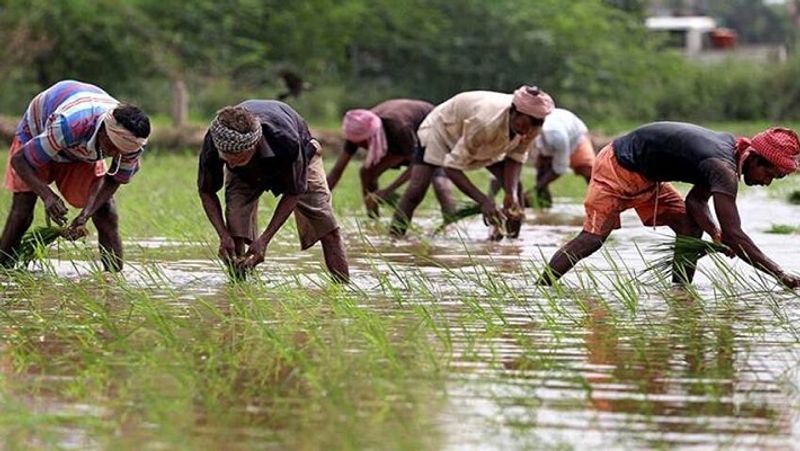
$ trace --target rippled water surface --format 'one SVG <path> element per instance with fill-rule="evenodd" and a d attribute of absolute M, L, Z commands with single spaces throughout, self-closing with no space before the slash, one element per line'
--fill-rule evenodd
<path fill-rule="evenodd" d="M 387 239 L 371 224 L 344 223 L 355 291 L 361 292 L 359 306 L 391 317 L 416 305 L 436 310 L 433 321 L 439 334 L 429 340 L 447 356 L 437 398 L 443 400 L 429 423 L 439 437 L 432 448 L 489 449 L 572 447 L 579 449 L 609 447 L 650 448 L 663 446 L 790 449 L 800 442 L 799 400 L 800 364 L 800 297 L 784 291 L 736 260 L 726 262 L 740 278 L 725 279 L 710 258 L 703 259 L 694 294 L 670 291 L 646 272 L 649 246 L 668 239 L 667 232 L 641 227 L 635 215 L 624 215 L 623 229 L 614 233 L 604 252 L 589 258 L 567 277 L 565 289 L 539 289 L 532 283 L 544 259 L 580 230 L 582 210 L 579 205 L 562 205 L 546 213 L 530 213 L 520 239 L 494 243 L 485 241 L 487 231 L 479 220 L 466 220 L 434 238 L 429 235 L 438 221 L 432 216 L 419 222 L 421 227 L 406 240 Z M 130 262 L 123 275 L 127 283 L 179 305 L 213 301 L 224 303 L 227 276 L 209 257 L 211 251 L 202 244 L 152 239 L 126 243 Z M 775 218 L 799 218 L 800 209 L 752 194 L 740 202 L 746 230 L 765 252 L 790 271 L 800 272 L 800 236 L 765 234 Z M 314 290 L 325 285 L 319 248 L 300 253 L 290 235 L 282 235 L 257 277 L 270 288 L 297 284 L 298 289 Z M 68 376 L 39 374 L 33 366 L 27 377 L 48 378 L 50 389 L 26 400 L 41 411 L 55 411 L 64 416 L 109 417 L 102 401 L 67 397 L 58 390 Z M 48 262 L 63 280 L 73 281 L 97 277 L 90 263 L 53 259 Z M 64 447 L 94 446 L 91 432 L 65 426 L 59 440 Z M 14 327 L 14 315 L 25 315 L 25 305 L 15 302 L 0 323 L 7 330 Z M 3 298 L 17 300 L 29 294 L 12 281 L 4 281 Z M 402 302 L 385 302 L 388 283 L 401 293 Z"/>

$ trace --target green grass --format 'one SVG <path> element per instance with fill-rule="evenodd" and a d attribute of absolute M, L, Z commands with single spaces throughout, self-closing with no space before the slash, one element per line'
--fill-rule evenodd
<path fill-rule="evenodd" d="M 766 230 L 766 233 L 787 235 L 789 234 L 800 233 L 800 227 L 792 225 L 782 224 L 773 224 L 770 228 Z"/>
<path fill-rule="evenodd" d="M 794 205 L 800 205 L 800 192 L 799 190 L 795 190 L 790 193 L 787 198 L 789 202 L 790 203 Z"/>

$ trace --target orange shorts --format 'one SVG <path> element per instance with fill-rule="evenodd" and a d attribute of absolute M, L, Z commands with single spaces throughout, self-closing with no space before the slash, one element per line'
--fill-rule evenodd
<path fill-rule="evenodd" d="M 76 208 L 84 208 L 94 188 L 106 172 L 105 162 L 101 160 L 93 163 L 83 162 L 65 163 L 51 162 L 38 169 L 37 174 L 39 178 L 48 184 L 55 182 L 58 189 L 66 202 Z M 30 187 L 19 176 L 11 165 L 11 158 L 22 149 L 23 145 L 16 136 L 10 149 L 5 178 L 5 188 L 13 192 L 31 192 Z"/>
<path fill-rule="evenodd" d="M 677 216 L 686 215 L 685 203 L 680 193 L 668 182 L 656 183 L 635 172 L 626 169 L 619 164 L 614 153 L 612 146 L 608 144 L 598 155 L 593 167 L 592 176 L 584 203 L 586 214 L 583 230 L 596 235 L 607 236 L 612 230 L 620 228 L 620 213 L 633 207 L 645 225 L 666 225 Z"/>
<path fill-rule="evenodd" d="M 584 135 L 570 157 L 570 167 L 573 169 L 585 166 L 592 167 L 595 160 L 595 154 L 593 145 L 588 135 Z"/>

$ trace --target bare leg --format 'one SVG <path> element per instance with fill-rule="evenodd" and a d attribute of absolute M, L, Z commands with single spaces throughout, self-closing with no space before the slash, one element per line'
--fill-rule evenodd
<path fill-rule="evenodd" d="M 502 189 L 501 182 L 495 177 L 493 177 L 490 181 L 489 188 L 487 193 L 490 198 L 494 199 L 499 191 Z"/>
<path fill-rule="evenodd" d="M 703 231 L 697 223 L 693 220 L 689 214 L 671 216 L 665 217 L 665 222 L 676 234 L 696 238 L 702 237 Z M 672 275 L 672 282 L 676 284 L 687 284 L 691 283 L 695 274 L 696 270 L 697 259 L 690 259 L 683 256 L 681 260 L 673 258 Z"/>
<path fill-rule="evenodd" d="M 432 182 L 436 197 L 440 205 L 443 216 L 452 215 L 456 210 L 456 205 L 452 190 L 453 184 L 451 180 L 446 175 L 442 169 L 438 168 L 434 174 Z"/>
<path fill-rule="evenodd" d="M 6 266 L 11 264 L 14 260 L 12 253 L 13 248 L 18 245 L 22 237 L 32 223 L 34 215 L 34 210 L 37 199 L 36 194 L 31 192 L 22 192 L 13 194 L 11 207 L 0 240 L 0 266 Z"/>
<path fill-rule="evenodd" d="M 503 161 L 492 165 L 486 168 L 494 175 L 494 178 L 504 190 L 505 189 L 504 174 L 505 165 Z M 521 219 L 506 220 L 506 230 L 509 238 L 517 238 L 520 232 L 522 223 Z M 517 187 L 517 196 L 524 209 L 523 190 L 522 183 L 520 182 Z M 502 235 L 493 236 L 489 239 L 502 239 Z"/>
<path fill-rule="evenodd" d="M 423 163 L 418 164 L 414 164 L 412 168 L 411 181 L 409 186 L 404 193 L 399 203 L 392 220 L 390 227 L 390 233 L 394 236 L 404 236 L 412 218 L 414 210 L 419 206 L 423 199 L 431 182 L 436 167 Z"/>
<path fill-rule="evenodd" d="M 337 228 L 320 239 L 322 245 L 325 262 L 328 269 L 335 281 L 341 283 L 349 283 L 349 267 L 346 253 L 339 229 Z"/>
<path fill-rule="evenodd" d="M 541 285 L 551 285 L 573 267 L 581 260 L 589 256 L 601 248 L 608 235 L 602 236 L 583 231 L 578 236 L 565 245 L 554 254 L 544 272 L 540 277 L 537 283 Z"/>
<path fill-rule="evenodd" d="M 97 210 L 91 218 L 98 232 L 99 249 L 104 270 L 108 272 L 118 272 L 122 270 L 123 266 L 123 253 L 122 242 L 118 226 L 118 216 L 113 199 L 112 199 Z"/>

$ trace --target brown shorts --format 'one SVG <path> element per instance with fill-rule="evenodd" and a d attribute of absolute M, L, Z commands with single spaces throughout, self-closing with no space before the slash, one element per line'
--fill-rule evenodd
<path fill-rule="evenodd" d="M 633 207 L 645 225 L 667 225 L 669 218 L 686 214 L 685 203 L 680 193 L 668 182 L 656 183 L 635 172 L 626 169 L 619 164 L 614 153 L 612 146 L 608 145 L 600 151 L 593 166 L 592 177 L 584 203 L 586 214 L 583 230 L 590 233 L 603 236 L 608 235 L 612 230 L 620 228 L 620 213 Z"/>
<path fill-rule="evenodd" d="M 308 168 L 307 191 L 301 196 L 294 213 L 295 220 L 301 246 L 303 250 L 312 246 L 323 237 L 339 227 L 335 218 L 331 202 L 331 194 L 328 187 L 321 157 L 319 151 L 312 157 Z M 225 213 L 228 230 L 234 238 L 244 238 L 248 243 L 256 239 L 258 230 L 257 219 L 258 201 L 263 191 L 243 182 L 226 171 L 225 195 L 226 203 Z"/>

